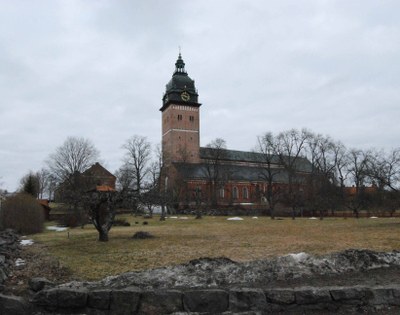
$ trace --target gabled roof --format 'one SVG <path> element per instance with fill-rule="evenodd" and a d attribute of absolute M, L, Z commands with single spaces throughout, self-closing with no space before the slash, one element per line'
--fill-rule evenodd
<path fill-rule="evenodd" d="M 96 162 L 96 163 L 92 165 L 92 166 L 82 173 L 85 176 L 103 176 L 112 177 L 116 178 L 113 174 L 103 167 L 100 163 Z"/>
<path fill-rule="evenodd" d="M 242 151 L 222 149 L 218 149 L 206 147 L 200 147 L 200 158 L 206 160 L 211 160 L 215 158 L 217 149 L 221 151 L 221 154 L 219 154 L 220 161 L 239 162 L 243 162 L 259 164 L 261 163 L 265 163 L 266 161 L 265 155 L 261 153 L 253 152 Z M 306 172 L 310 172 L 312 170 L 310 162 L 306 158 L 302 157 L 298 157 L 295 164 L 298 171 Z M 276 164 L 280 164 L 279 156 L 273 154 L 270 158 L 271 163 Z"/>

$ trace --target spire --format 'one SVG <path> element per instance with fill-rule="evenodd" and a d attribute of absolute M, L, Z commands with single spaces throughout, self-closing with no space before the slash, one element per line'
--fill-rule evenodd
<path fill-rule="evenodd" d="M 180 52 L 179 51 L 179 55 L 177 60 L 175 64 L 176 68 L 174 74 L 186 74 L 185 65 L 184 61 L 183 60 Z"/>

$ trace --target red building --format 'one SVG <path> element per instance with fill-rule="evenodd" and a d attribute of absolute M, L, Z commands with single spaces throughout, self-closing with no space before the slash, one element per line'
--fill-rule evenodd
<path fill-rule="evenodd" d="M 205 147 L 200 147 L 200 109 L 201 105 L 198 101 L 198 94 L 194 81 L 188 75 L 185 69 L 185 64 L 180 54 L 175 64 L 176 68 L 171 79 L 167 84 L 161 109 L 162 115 L 162 149 L 165 168 L 162 178 L 163 185 L 162 189 L 175 199 L 176 205 L 182 208 L 206 202 L 215 206 L 230 206 L 234 205 L 251 206 L 265 204 L 265 193 L 268 187 L 262 175 L 265 171 L 264 155 L 256 153 Z M 274 171 L 273 190 L 286 185 L 288 181 L 288 175 L 280 163 L 278 157 L 271 157 L 272 167 Z M 300 157 L 297 162 L 297 174 L 306 174 L 310 172 L 311 168 L 309 161 Z"/>

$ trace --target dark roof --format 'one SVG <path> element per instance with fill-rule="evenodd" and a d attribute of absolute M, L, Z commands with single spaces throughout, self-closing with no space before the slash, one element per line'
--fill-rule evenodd
<path fill-rule="evenodd" d="M 219 158 L 223 161 L 236 162 L 240 162 L 255 163 L 257 164 L 266 162 L 266 158 L 264 154 L 255 152 L 239 151 L 236 150 L 218 149 L 206 147 L 200 147 L 200 158 L 204 160 L 210 160 L 215 159 L 218 153 L 215 151 L 220 150 Z M 299 157 L 296 162 L 296 167 L 298 171 L 305 172 L 310 172 L 312 168 L 310 163 L 307 158 Z M 272 164 L 280 164 L 280 159 L 278 155 L 273 155 L 269 157 Z"/>
<path fill-rule="evenodd" d="M 261 167 L 257 167 L 238 165 L 219 165 L 219 171 L 221 175 L 225 180 L 240 181 L 247 181 L 256 182 L 263 181 L 262 174 L 266 171 Z M 178 172 L 183 175 L 186 179 L 199 180 L 205 180 L 209 178 L 208 165 L 204 163 L 198 164 L 178 163 L 174 163 L 175 166 Z M 287 172 L 282 169 L 278 170 L 275 170 L 274 182 L 281 183 L 286 183 L 288 180 Z"/>
<path fill-rule="evenodd" d="M 198 103 L 198 95 L 197 91 L 195 87 L 195 81 L 190 78 L 187 73 L 185 69 L 185 64 L 180 53 L 175 64 L 175 71 L 172 77 L 166 86 L 166 91 L 163 97 L 163 105 L 160 110 L 162 111 L 168 107 L 170 103 L 185 105 L 193 106 L 197 107 L 202 105 Z M 183 100 L 181 96 L 183 92 L 187 93 L 189 99 Z"/>
<path fill-rule="evenodd" d="M 114 175 L 101 165 L 101 164 L 97 162 L 94 164 L 89 168 L 83 172 L 83 175 L 86 176 L 104 176 L 116 178 L 115 175 Z"/>

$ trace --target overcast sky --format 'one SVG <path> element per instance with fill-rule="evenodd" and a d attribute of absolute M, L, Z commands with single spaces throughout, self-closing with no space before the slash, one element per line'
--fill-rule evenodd
<path fill-rule="evenodd" d="M 275 132 L 304 127 L 342 141 L 348 147 L 389 149 L 400 146 L 400 1 L 370 0 L 289 0 L 271 1 L 261 0 L 135 1 L 131 0 L 61 1 L 19 1 L 0 0 L 0 175 L 3 189 L 16 190 L 21 177 L 30 170 L 36 171 L 43 167 L 48 156 L 70 136 L 88 137 L 101 152 L 101 160 L 112 173 L 122 164 L 123 151 L 121 147 L 128 138 L 136 134 L 147 136 L 152 143 L 159 143 L 161 136 L 161 98 L 172 75 L 180 46 L 189 76 L 195 80 L 201 104 L 201 146 L 218 137 L 225 138 L 230 149 L 253 150 L 257 136 L 269 131 Z"/>

